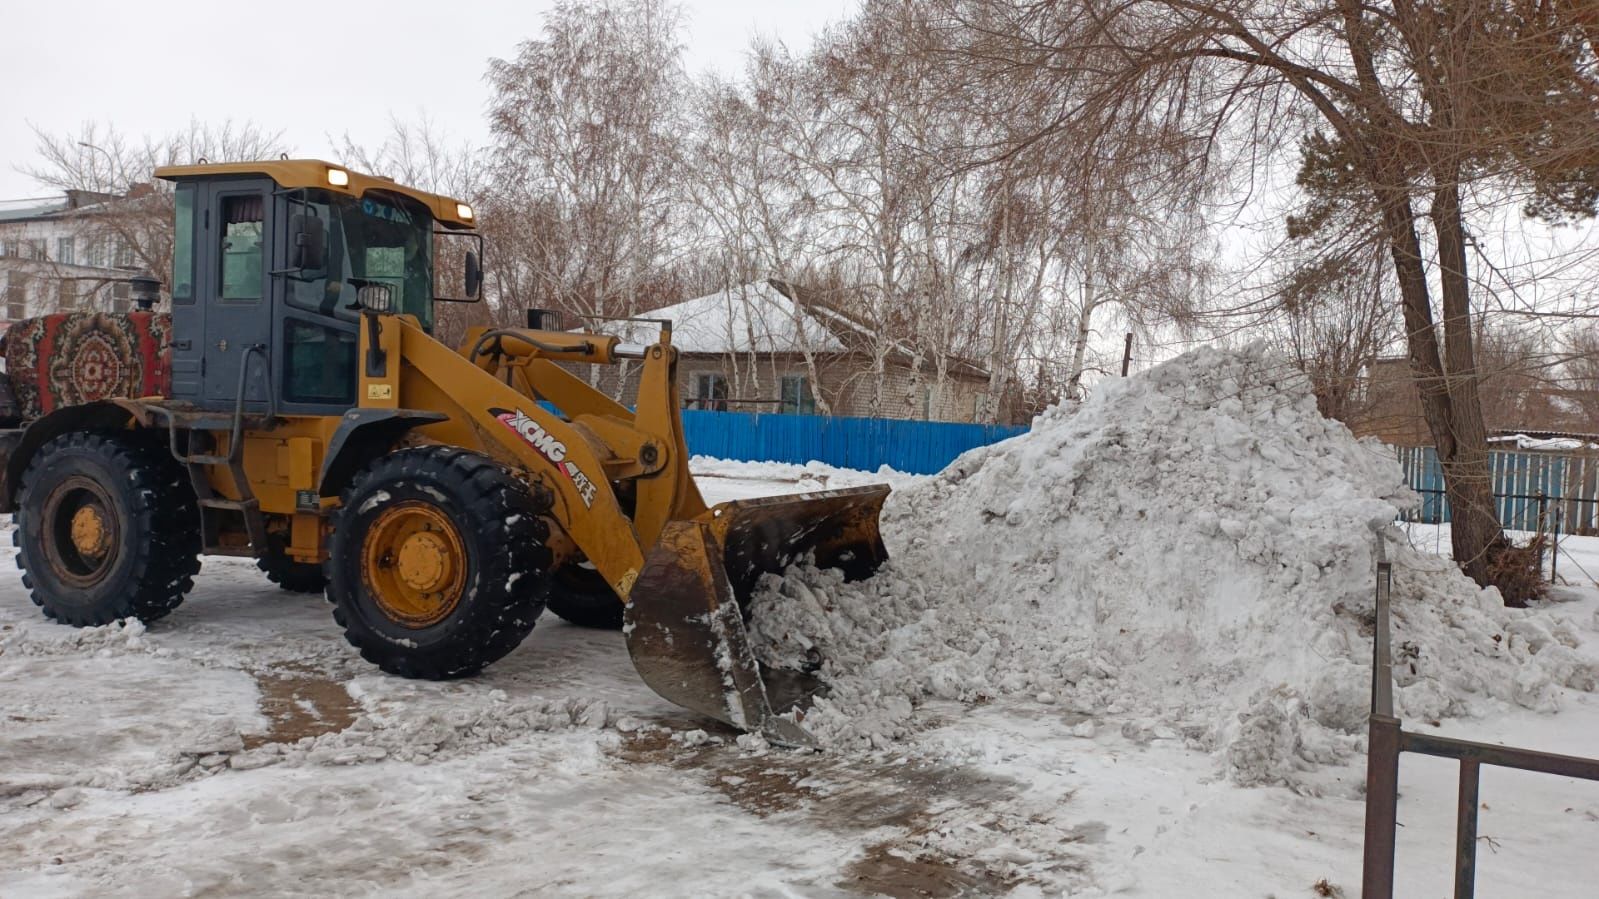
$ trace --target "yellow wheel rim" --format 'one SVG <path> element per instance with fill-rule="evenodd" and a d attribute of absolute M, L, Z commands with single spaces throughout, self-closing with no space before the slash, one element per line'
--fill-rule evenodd
<path fill-rule="evenodd" d="M 467 565 L 465 546 L 455 525 L 443 511 L 422 501 L 405 501 L 386 508 L 373 521 L 367 533 L 363 553 L 363 577 L 366 587 L 381 611 L 392 620 L 410 628 L 427 628 L 447 618 L 457 607 L 464 593 Z"/>
<path fill-rule="evenodd" d="M 43 549 L 48 566 L 63 583 L 77 589 L 89 589 L 99 585 L 114 567 L 117 559 L 121 525 L 116 516 L 116 509 L 106 488 L 93 478 L 83 474 L 73 474 L 49 490 L 42 505 L 40 515 L 45 536 Z"/>
<path fill-rule="evenodd" d="M 104 556 L 109 547 L 109 532 L 102 511 L 98 505 L 85 505 L 80 507 L 73 513 L 70 523 L 70 536 L 74 547 L 81 555 L 93 558 L 98 558 Z"/>

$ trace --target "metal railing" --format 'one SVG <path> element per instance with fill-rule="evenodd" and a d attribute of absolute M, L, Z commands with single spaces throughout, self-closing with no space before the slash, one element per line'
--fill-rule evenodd
<path fill-rule="evenodd" d="M 1599 760 L 1406 732 L 1393 712 L 1389 620 L 1392 565 L 1385 559 L 1383 539 L 1379 536 L 1373 662 L 1372 702 L 1368 723 L 1368 759 L 1362 896 L 1366 899 L 1392 899 L 1395 862 L 1399 758 L 1405 752 L 1459 760 L 1454 896 L 1458 899 L 1472 899 L 1475 894 L 1476 855 L 1481 765 L 1489 765 L 1599 781 Z"/>

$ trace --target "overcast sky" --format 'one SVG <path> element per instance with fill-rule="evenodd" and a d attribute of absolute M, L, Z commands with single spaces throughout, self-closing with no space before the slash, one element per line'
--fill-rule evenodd
<path fill-rule="evenodd" d="M 360 143 L 379 143 L 386 133 L 390 114 L 409 119 L 424 113 L 454 142 L 486 143 L 484 74 L 488 58 L 510 56 L 518 42 L 537 35 L 551 0 L 462 0 L 458 2 L 299 0 L 252 3 L 49 0 L 4 5 L 5 49 L 0 58 L 0 199 L 37 196 L 47 192 L 16 168 L 34 163 L 34 125 L 50 132 L 74 132 L 85 120 L 112 124 L 131 137 L 185 129 L 189 121 L 249 121 L 270 132 L 280 130 L 295 155 L 324 156 L 332 152 L 328 136 L 348 133 Z M 687 62 L 692 72 L 713 69 L 736 76 L 751 38 L 761 33 L 802 49 L 819 29 L 849 13 L 855 0 L 687 0 Z"/>

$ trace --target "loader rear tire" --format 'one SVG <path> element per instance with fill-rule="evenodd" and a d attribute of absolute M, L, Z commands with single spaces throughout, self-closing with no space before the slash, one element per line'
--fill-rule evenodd
<path fill-rule="evenodd" d="M 528 635 L 542 610 L 551 555 L 546 545 L 548 526 L 542 516 L 550 501 L 499 463 L 479 454 L 453 447 L 429 446 L 404 449 L 377 459 L 357 476 L 341 498 L 325 569 L 334 614 L 348 641 L 381 670 L 404 677 L 438 680 L 469 676 L 509 653 Z"/>
<path fill-rule="evenodd" d="M 257 566 L 269 580 L 283 590 L 289 592 L 309 594 L 321 594 L 325 592 L 327 580 L 321 564 L 300 562 L 289 556 L 281 540 L 277 538 L 271 538 L 265 555 L 257 559 Z"/>
<path fill-rule="evenodd" d="M 13 539 L 19 550 L 17 562 L 33 601 L 49 618 L 75 626 L 98 626 L 133 617 L 147 623 L 165 617 L 182 602 L 200 568 L 200 530 L 197 504 L 183 472 L 161 445 L 139 439 L 134 432 L 78 432 L 58 436 L 37 450 L 21 480 Z"/>
<path fill-rule="evenodd" d="M 571 624 L 595 629 L 618 630 L 624 626 L 624 605 L 600 574 L 594 569 L 574 563 L 562 567 L 552 575 L 546 609 Z"/>

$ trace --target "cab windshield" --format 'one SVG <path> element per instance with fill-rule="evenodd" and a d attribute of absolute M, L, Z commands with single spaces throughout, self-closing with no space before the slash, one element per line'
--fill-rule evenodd
<path fill-rule="evenodd" d="M 432 217 L 416 203 L 397 197 L 351 197 L 326 191 L 312 191 L 298 207 L 325 220 L 326 245 L 325 268 L 305 271 L 293 282 L 292 301 L 297 305 L 342 318 L 354 318 L 357 288 L 366 284 L 381 284 L 390 287 L 393 310 L 414 316 L 430 331 L 433 323 Z"/>

